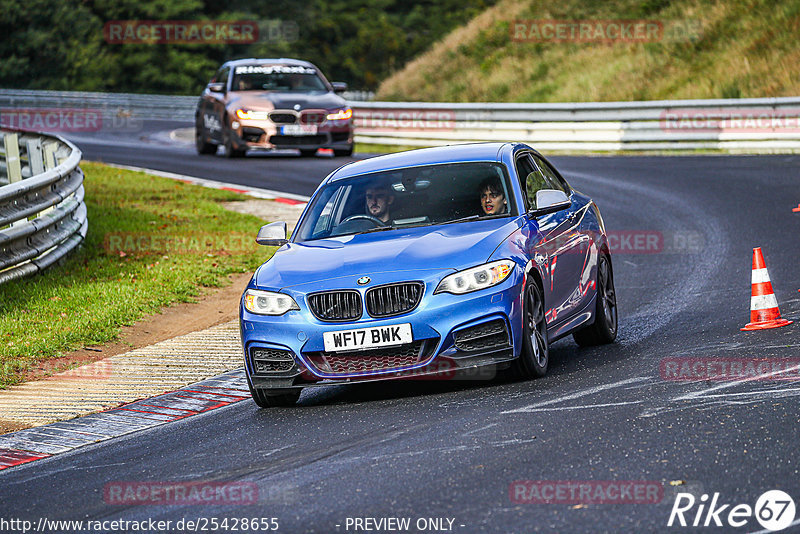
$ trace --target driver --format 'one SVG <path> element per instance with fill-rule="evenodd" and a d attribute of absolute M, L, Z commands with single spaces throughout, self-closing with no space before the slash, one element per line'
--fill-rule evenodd
<path fill-rule="evenodd" d="M 366 189 L 365 198 L 366 210 L 367 214 L 378 219 L 385 224 L 389 224 L 391 217 L 389 209 L 395 199 L 394 194 L 391 188 L 385 185 L 379 184 L 374 184 Z"/>

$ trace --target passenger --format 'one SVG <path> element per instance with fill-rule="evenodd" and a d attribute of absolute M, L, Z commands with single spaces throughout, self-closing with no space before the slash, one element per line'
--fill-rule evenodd
<path fill-rule="evenodd" d="M 481 182 L 478 187 L 480 198 L 481 207 L 484 215 L 493 215 L 507 213 L 507 201 L 505 197 L 502 183 L 499 177 L 489 177 Z"/>

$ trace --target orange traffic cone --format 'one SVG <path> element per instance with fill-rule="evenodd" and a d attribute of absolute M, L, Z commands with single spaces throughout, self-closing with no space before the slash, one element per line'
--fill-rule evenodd
<path fill-rule="evenodd" d="M 740 330 L 746 331 L 775 328 L 785 326 L 793 322 L 782 319 L 764 260 L 761 247 L 753 249 L 751 303 L 751 322 Z"/>
<path fill-rule="evenodd" d="M 792 209 L 793 212 L 800 212 L 800 204 L 798 204 L 798 207 Z"/>

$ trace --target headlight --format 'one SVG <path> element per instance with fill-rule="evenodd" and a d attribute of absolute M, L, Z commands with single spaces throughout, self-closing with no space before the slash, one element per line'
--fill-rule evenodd
<path fill-rule="evenodd" d="M 251 110 L 239 109 L 236 111 L 236 115 L 239 119 L 248 120 L 266 120 L 268 117 L 268 112 L 264 111 L 257 111 Z"/>
<path fill-rule="evenodd" d="M 326 115 L 327 120 L 335 121 L 336 120 L 347 120 L 351 118 L 353 113 L 351 108 L 345 108 L 337 111 L 337 112 Z"/>
<path fill-rule="evenodd" d="M 281 315 L 290 310 L 299 310 L 298 306 L 292 297 L 281 293 L 251 289 L 247 289 L 244 295 L 245 308 L 252 313 L 264 315 Z"/>
<path fill-rule="evenodd" d="M 439 284 L 434 294 L 438 293 L 447 292 L 455 294 L 462 294 L 482 289 L 496 285 L 506 279 L 513 269 L 514 262 L 510 260 L 500 260 L 465 270 L 446 276 Z"/>

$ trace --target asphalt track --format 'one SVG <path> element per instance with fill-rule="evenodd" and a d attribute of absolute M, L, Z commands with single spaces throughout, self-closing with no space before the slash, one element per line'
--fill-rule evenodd
<path fill-rule="evenodd" d="M 800 322 L 777 330 L 747 333 L 738 330 L 749 320 L 751 248 L 761 245 L 784 318 L 800 320 L 800 268 L 797 250 L 800 215 L 790 210 L 800 202 L 800 156 L 687 156 L 683 157 L 552 157 L 572 185 L 596 199 L 609 230 L 661 234 L 661 250 L 619 250 L 613 258 L 620 313 L 620 333 L 617 344 L 581 350 L 569 338 L 552 345 L 550 374 L 536 381 L 478 380 L 426 381 L 335 387 L 305 392 L 295 408 L 262 410 L 247 402 L 0 472 L 0 516 L 30 519 L 116 519 L 279 518 L 279 532 L 357 532 L 347 518 L 411 517 L 413 533 L 417 518 L 451 518 L 453 532 L 658 532 L 665 531 L 676 493 L 719 494 L 719 503 L 755 505 L 760 494 L 777 488 L 800 498 L 797 451 L 800 440 L 799 380 L 666 381 L 659 370 L 663 359 L 679 357 L 798 358 Z M 266 156 L 229 161 L 221 157 L 198 157 L 189 148 L 108 140 L 93 143 L 76 138 L 86 158 L 146 167 L 307 195 L 340 160 Z M 259 487 L 256 505 L 112 505 L 104 503 L 104 485 L 122 481 L 247 481 Z M 663 491 L 656 504 L 534 504 L 513 502 L 508 489 L 518 480 L 567 481 L 656 481 Z M 726 525 L 718 531 L 754 532 L 763 528 L 753 517 L 740 529 Z M 690 523 L 699 508 L 695 505 L 685 516 Z"/>

